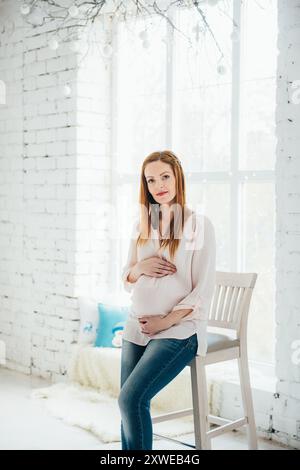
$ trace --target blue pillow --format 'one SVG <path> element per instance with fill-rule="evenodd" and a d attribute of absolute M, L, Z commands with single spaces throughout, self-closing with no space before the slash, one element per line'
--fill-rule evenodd
<path fill-rule="evenodd" d="M 94 345 L 96 347 L 117 347 L 113 344 L 117 344 L 113 340 L 115 336 L 116 331 L 123 329 L 129 313 L 129 306 L 117 306 L 103 303 L 99 303 L 98 308 L 99 320 L 96 338 Z"/>

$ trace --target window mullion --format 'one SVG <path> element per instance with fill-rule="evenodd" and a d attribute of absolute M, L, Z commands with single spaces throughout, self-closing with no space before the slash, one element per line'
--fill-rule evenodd
<path fill-rule="evenodd" d="M 112 120 L 111 125 L 110 150 L 111 154 L 111 189 L 110 200 L 113 207 L 118 211 L 117 202 L 118 204 L 117 191 L 119 177 L 118 170 L 118 159 L 117 152 L 118 148 L 117 135 L 118 134 L 117 129 L 118 109 L 117 104 L 118 101 L 117 96 L 118 91 L 117 82 L 117 74 L 119 73 L 117 59 L 117 54 L 113 53 L 111 61 L 110 82 L 111 87 L 110 92 L 110 108 Z M 108 287 L 110 291 L 121 288 L 120 280 L 118 274 L 118 263 L 109 263 Z M 113 18 L 111 28 L 111 38 L 113 50 L 118 52 L 119 39 L 118 30 L 118 20 L 114 19 Z M 116 242 L 112 236 L 110 239 L 110 247 L 111 259 L 116 260 L 120 260 L 120 241 Z"/>
<path fill-rule="evenodd" d="M 240 198 L 241 196 L 239 178 L 239 165 L 240 143 L 240 102 L 241 80 L 241 45 L 240 41 L 232 41 L 232 104 L 231 127 L 231 168 L 232 178 L 230 188 L 230 200 L 231 212 L 230 216 L 231 250 L 231 271 L 239 270 L 241 266 L 242 240 L 241 233 L 241 213 Z M 241 21 L 242 19 L 242 6 L 240 0 L 234 0 L 233 9 L 233 18 L 236 24 L 242 29 Z"/>
<path fill-rule="evenodd" d="M 166 53 L 166 147 L 171 149 L 173 142 L 172 136 L 173 128 L 173 100 L 174 98 L 173 93 L 174 71 L 174 33 L 172 25 L 167 21 L 167 31 L 166 38 L 167 36 Z M 171 21 L 174 22 L 174 13 L 171 9 L 167 14 Z"/>

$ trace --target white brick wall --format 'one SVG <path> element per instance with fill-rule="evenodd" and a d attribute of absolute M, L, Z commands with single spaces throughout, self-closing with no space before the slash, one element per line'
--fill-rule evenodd
<path fill-rule="evenodd" d="M 276 320 L 277 326 L 276 341 L 276 374 L 278 379 L 277 390 L 280 396 L 275 402 L 273 421 L 276 439 L 300 447 L 300 365 L 292 361 L 293 350 L 292 345 L 295 340 L 300 340 L 300 104 L 296 104 L 295 95 L 296 89 L 291 87 L 293 82 L 300 79 L 300 0 L 278 0 L 279 35 L 278 44 L 279 51 L 278 70 L 277 115 L 277 135 L 278 139 L 276 172 L 277 176 L 276 185 L 276 207 L 277 211 L 276 252 Z"/>
<path fill-rule="evenodd" d="M 0 339 L 5 340 L 7 352 L 7 367 L 61 381 L 68 365 L 72 343 L 76 341 L 79 323 L 77 296 L 82 293 L 96 294 L 108 288 L 108 276 L 104 267 L 109 255 L 109 246 L 102 242 L 107 238 L 101 224 L 101 204 L 109 200 L 110 168 L 108 127 L 110 111 L 109 86 L 110 69 L 98 55 L 88 54 L 85 61 L 80 63 L 80 56 L 65 45 L 53 52 L 48 46 L 51 31 L 49 26 L 24 29 L 23 20 L 17 12 L 14 16 L 15 32 L 10 35 L 4 28 L 0 37 L 0 77 L 7 85 L 7 105 L 0 105 L 0 178 L 1 186 L 0 209 Z M 63 85 L 70 83 L 73 92 L 69 98 L 63 94 Z M 93 230 L 97 231 L 99 239 L 94 236 Z"/>

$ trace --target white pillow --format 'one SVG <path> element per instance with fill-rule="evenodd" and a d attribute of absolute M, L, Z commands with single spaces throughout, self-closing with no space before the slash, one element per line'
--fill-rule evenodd
<path fill-rule="evenodd" d="M 128 295 L 114 293 L 110 294 L 106 293 L 107 294 L 100 295 L 98 299 L 93 298 L 85 296 L 79 296 L 78 298 L 80 315 L 80 327 L 79 332 L 78 343 L 83 344 L 90 344 L 95 342 L 98 327 L 100 328 L 99 320 L 98 305 L 101 302 L 113 305 L 127 306 L 131 303 Z"/>

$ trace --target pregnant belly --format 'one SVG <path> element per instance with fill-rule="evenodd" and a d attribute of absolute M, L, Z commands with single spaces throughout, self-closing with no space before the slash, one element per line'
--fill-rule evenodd
<path fill-rule="evenodd" d="M 189 290 L 187 285 L 187 281 L 183 279 L 177 273 L 158 278 L 142 275 L 136 283 L 132 294 L 131 301 L 132 303 L 131 308 L 133 315 L 137 316 L 144 315 L 160 315 L 169 313 L 177 303 L 188 294 Z"/>

